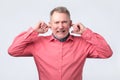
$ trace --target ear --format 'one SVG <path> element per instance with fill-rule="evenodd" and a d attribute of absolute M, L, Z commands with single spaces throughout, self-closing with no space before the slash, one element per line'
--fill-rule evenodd
<path fill-rule="evenodd" d="M 70 20 L 70 29 L 71 27 L 73 24 L 72 25 L 72 20 Z"/>

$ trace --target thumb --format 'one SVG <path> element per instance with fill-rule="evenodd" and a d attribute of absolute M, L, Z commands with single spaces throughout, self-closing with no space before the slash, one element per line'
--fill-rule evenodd
<path fill-rule="evenodd" d="M 70 32 L 73 33 L 78 34 L 78 32 L 73 30 Z"/>
<path fill-rule="evenodd" d="M 74 33 L 73 29 L 71 32 L 72 33 Z"/>

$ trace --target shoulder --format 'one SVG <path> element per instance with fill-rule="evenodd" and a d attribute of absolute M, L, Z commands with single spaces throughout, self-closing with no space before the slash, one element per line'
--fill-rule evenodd
<path fill-rule="evenodd" d="M 45 36 L 41 36 L 41 35 L 37 37 L 35 41 L 36 42 L 45 42 L 50 40 L 51 39 L 51 35 Z"/>
<path fill-rule="evenodd" d="M 71 35 L 73 41 L 79 43 L 86 43 L 86 41 L 82 36 L 78 35 Z"/>
<path fill-rule="evenodd" d="M 70 35 L 71 39 L 76 40 L 83 38 L 79 35 L 76 35 L 72 34 Z"/>

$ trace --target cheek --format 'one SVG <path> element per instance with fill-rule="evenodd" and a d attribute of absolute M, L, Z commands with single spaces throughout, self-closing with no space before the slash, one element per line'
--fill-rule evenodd
<path fill-rule="evenodd" d="M 52 27 L 50 28 L 52 32 L 55 32 L 57 29 L 58 28 Z"/>
<path fill-rule="evenodd" d="M 64 29 L 68 30 L 70 29 L 70 26 L 69 26 Z"/>
<path fill-rule="evenodd" d="M 69 29 L 71 28 L 71 24 L 70 23 L 65 25 L 66 27 L 64 28 Z"/>

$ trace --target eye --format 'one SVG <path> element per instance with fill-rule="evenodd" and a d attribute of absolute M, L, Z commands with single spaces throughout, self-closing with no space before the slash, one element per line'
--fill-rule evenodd
<path fill-rule="evenodd" d="M 67 21 L 63 21 L 62 23 L 67 23 Z"/>
<path fill-rule="evenodd" d="M 56 20 L 55 24 L 59 24 L 58 20 L 57 22 Z"/>

